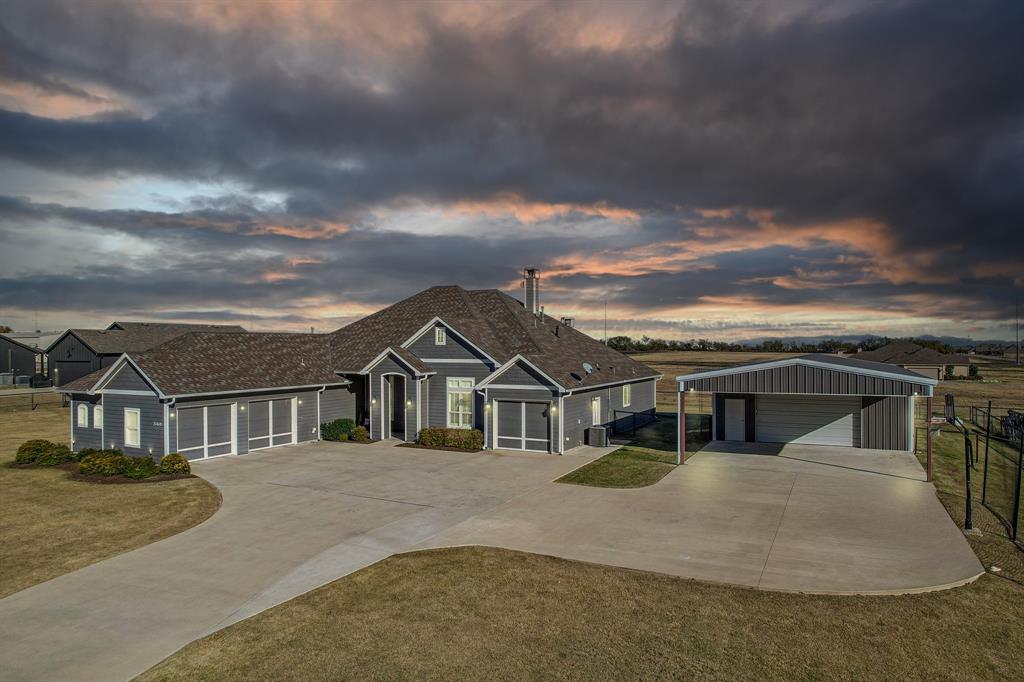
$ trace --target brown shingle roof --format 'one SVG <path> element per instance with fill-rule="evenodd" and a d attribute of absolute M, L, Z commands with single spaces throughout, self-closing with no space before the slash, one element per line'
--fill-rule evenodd
<path fill-rule="evenodd" d="M 330 340 L 325 334 L 191 332 L 150 351 L 130 356 L 155 385 L 167 396 L 335 384 L 347 382 L 333 372 L 330 356 Z"/>
<path fill-rule="evenodd" d="M 116 324 L 125 325 L 124 329 L 95 330 L 91 329 L 74 329 L 68 330 L 77 336 L 98 354 L 105 355 L 125 353 L 138 353 L 148 350 L 186 333 L 199 331 L 214 333 L 245 333 L 244 328 L 238 326 L 214 325 L 196 325 L 161 323 L 137 323 L 129 322 Z"/>
<path fill-rule="evenodd" d="M 84 393 L 90 391 L 92 388 L 107 371 L 109 371 L 110 367 L 104 367 L 84 376 L 71 381 L 57 388 L 57 392 L 78 393 Z"/>
<path fill-rule="evenodd" d="M 853 358 L 904 366 L 931 365 L 970 365 L 969 357 L 963 355 L 945 354 L 909 341 L 895 341 L 871 351 L 865 351 L 851 355 Z"/>
<path fill-rule="evenodd" d="M 549 316 L 538 317 L 527 311 L 520 302 L 497 290 L 480 290 L 468 291 L 457 286 L 442 286 L 428 289 L 331 333 L 336 369 L 357 372 L 388 347 L 396 348 L 435 317 L 439 317 L 501 365 L 520 353 L 565 388 L 570 389 L 659 375 L 654 370 L 616 351 L 575 329 L 567 327 Z M 583 361 L 591 364 L 596 370 L 588 375 L 582 367 Z"/>

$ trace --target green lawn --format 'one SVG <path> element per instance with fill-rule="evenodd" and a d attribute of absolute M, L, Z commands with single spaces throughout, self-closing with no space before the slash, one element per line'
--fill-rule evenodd
<path fill-rule="evenodd" d="M 26 440 L 40 438 L 67 443 L 69 436 L 69 409 L 61 407 L 59 395 L 47 394 L 39 398 L 42 404 L 33 411 L 25 398 L 0 397 L 0 597 L 180 532 L 205 520 L 220 507 L 220 495 L 216 488 L 199 478 L 153 483 L 106 485 L 69 480 L 65 471 L 56 469 L 12 469 L 4 465 L 13 460 L 17 447 Z"/>
<path fill-rule="evenodd" d="M 671 413 L 659 413 L 658 419 L 642 427 L 632 436 L 629 444 L 562 477 L 556 482 L 610 488 L 635 488 L 648 486 L 660 480 L 676 467 L 676 415 Z M 696 431 L 699 415 L 687 414 L 690 430 L 687 445 L 688 456 L 707 443 L 696 436 Z"/>
<path fill-rule="evenodd" d="M 968 586 L 943 592 L 895 597 L 838 597 L 777 593 L 709 584 L 653 574 L 490 548 L 452 548 L 395 556 L 195 642 L 141 676 L 139 680 L 424 679 L 797 679 L 1009 680 L 1021 678 L 1024 635 L 1024 588 L 988 575 Z"/>

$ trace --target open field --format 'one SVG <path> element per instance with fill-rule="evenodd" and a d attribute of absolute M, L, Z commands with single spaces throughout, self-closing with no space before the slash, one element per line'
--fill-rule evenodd
<path fill-rule="evenodd" d="M 968 586 L 944 592 L 894 597 L 832 597 L 755 591 L 498 549 L 467 547 L 397 555 L 189 645 L 137 679 L 142 680 L 242 679 L 249 680 L 310 679 L 907 679 L 915 680 L 1012 679 L 1020 677 L 1024 639 L 1024 588 L 988 575 Z"/>
<path fill-rule="evenodd" d="M 220 493 L 200 478 L 165 482 L 124 485 L 100 485 L 69 480 L 65 471 L 52 469 L 12 469 L 2 465 L 12 461 L 17 448 L 24 441 L 36 438 L 69 443 L 69 410 L 61 407 L 59 395 L 47 394 L 37 410 L 30 410 L 27 398 L 0 398 L 0 506 L 0 597 L 177 533 L 201 522 L 214 513 L 220 505 Z"/>

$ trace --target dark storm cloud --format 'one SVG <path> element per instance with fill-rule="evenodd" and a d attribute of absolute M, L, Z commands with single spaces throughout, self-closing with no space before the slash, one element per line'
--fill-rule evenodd
<path fill-rule="evenodd" d="M 124 97 L 114 112 L 65 120 L 0 109 L 0 157 L 52 171 L 100 178 L 116 174 L 232 181 L 248 191 L 274 191 L 286 197 L 280 212 L 299 224 L 321 221 L 352 223 L 353 230 L 323 239 L 322 263 L 264 289 L 250 283 L 271 263 L 256 259 L 216 283 L 225 301 L 263 296 L 282 303 L 300 291 L 341 292 L 380 304 L 428 284 L 456 280 L 470 287 L 511 281 L 522 263 L 544 264 L 577 251 L 694 238 L 690 209 L 740 207 L 770 210 L 778 223 L 795 226 L 865 218 L 883 224 L 892 235 L 887 263 L 930 250 L 930 258 L 914 260 L 913 275 L 898 281 L 862 277 L 865 265 L 840 259 L 844 246 L 753 246 L 747 253 L 714 253 L 695 268 L 628 277 L 599 271 L 558 278 L 564 302 L 591 303 L 580 291 L 598 285 L 614 289 L 615 300 L 640 310 L 687 304 L 709 292 L 781 305 L 870 302 L 880 309 L 899 308 L 904 297 L 974 296 L 985 315 L 1006 314 L 1012 281 L 1024 268 L 1024 41 L 1024 4 L 983 0 L 969 3 L 921 2 L 868 4 L 831 17 L 801 11 L 767 22 L 772 6 L 695 2 L 679 9 L 664 42 L 612 51 L 571 44 L 572 6 L 557 4 L 493 20 L 501 29 L 471 30 L 423 11 L 403 16 L 420 38 L 386 58 L 374 44 L 351 39 L 294 41 L 283 27 L 253 19 L 241 29 L 179 20 L 137 4 L 9 3 L 0 16 L 2 77 L 69 94 L 96 84 Z M 413 200 L 440 202 L 487 200 L 501 192 L 544 203 L 608 203 L 643 213 L 639 230 L 586 240 L 491 233 L 484 239 L 374 233 L 366 210 Z M 230 205 L 208 204 L 177 213 L 106 211 L 51 205 L 0 205 L 0 211 L 28 211 L 34 220 L 61 220 L 132 233 L 148 230 L 192 240 L 202 250 L 258 245 L 296 256 L 309 249 L 288 236 L 254 233 L 277 218 L 243 198 Z M 198 293 L 180 284 L 194 273 L 184 267 L 138 290 L 158 301 L 160 285 L 176 300 Z M 367 286 L 364 279 L 386 259 L 388 283 Z M 728 222 L 756 235 L 760 223 L 737 215 Z M 28 289 L 52 294 L 60 282 Z M 141 294 L 121 301 L 120 305 L 142 305 Z"/>

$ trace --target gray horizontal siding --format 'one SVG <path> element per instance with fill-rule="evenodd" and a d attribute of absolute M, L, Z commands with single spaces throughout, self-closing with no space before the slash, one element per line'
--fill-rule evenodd
<path fill-rule="evenodd" d="M 761 393 L 781 393 L 837 395 L 912 396 L 915 392 L 923 394 L 931 390 L 927 384 L 856 374 L 845 371 L 798 365 L 765 369 L 756 369 L 723 376 L 681 381 L 681 390 L 693 390 L 707 392 Z"/>
<path fill-rule="evenodd" d="M 472 378 L 475 385 L 491 374 L 489 366 L 479 361 L 474 360 L 468 362 L 436 364 L 430 366 L 431 370 L 437 372 L 425 382 L 423 399 L 426 405 L 426 422 L 422 426 L 443 427 L 447 426 L 447 380 L 452 377 Z M 474 399 L 474 427 L 483 429 L 483 417 Z"/>
<path fill-rule="evenodd" d="M 106 394 L 101 398 L 104 409 L 104 443 L 106 447 L 116 447 L 133 456 L 148 455 L 158 460 L 164 453 L 164 411 L 163 406 L 155 395 L 146 396 Z M 125 447 L 124 442 L 124 408 L 136 408 L 140 410 L 140 447 Z"/>
<path fill-rule="evenodd" d="M 328 388 L 321 394 L 320 411 L 320 418 L 321 424 L 344 418 L 352 419 L 355 423 L 357 416 L 356 404 L 357 396 L 357 390 L 353 385 L 334 388 Z"/>
<path fill-rule="evenodd" d="M 153 389 L 134 368 L 126 362 L 107 383 L 103 386 L 103 390 L 120 390 L 143 391 L 153 392 Z"/>
<path fill-rule="evenodd" d="M 509 385 L 535 387 L 549 387 L 553 384 L 548 380 L 529 367 L 517 362 L 495 377 L 491 382 L 497 385 Z"/>
<path fill-rule="evenodd" d="M 436 325 L 428 330 L 406 348 L 421 359 L 445 359 L 475 361 L 483 362 L 487 361 L 486 356 L 474 349 L 451 331 L 447 331 L 445 345 L 435 345 L 435 329 L 439 326 L 443 327 L 445 325 Z"/>
<path fill-rule="evenodd" d="M 82 396 L 71 401 L 70 406 L 71 437 L 72 449 L 76 451 L 86 448 L 102 448 L 102 429 L 95 427 L 93 407 L 101 402 L 99 396 L 92 396 L 88 397 Z M 86 405 L 88 409 L 87 420 L 87 425 L 80 427 L 77 423 L 77 409 L 80 404 Z"/>

